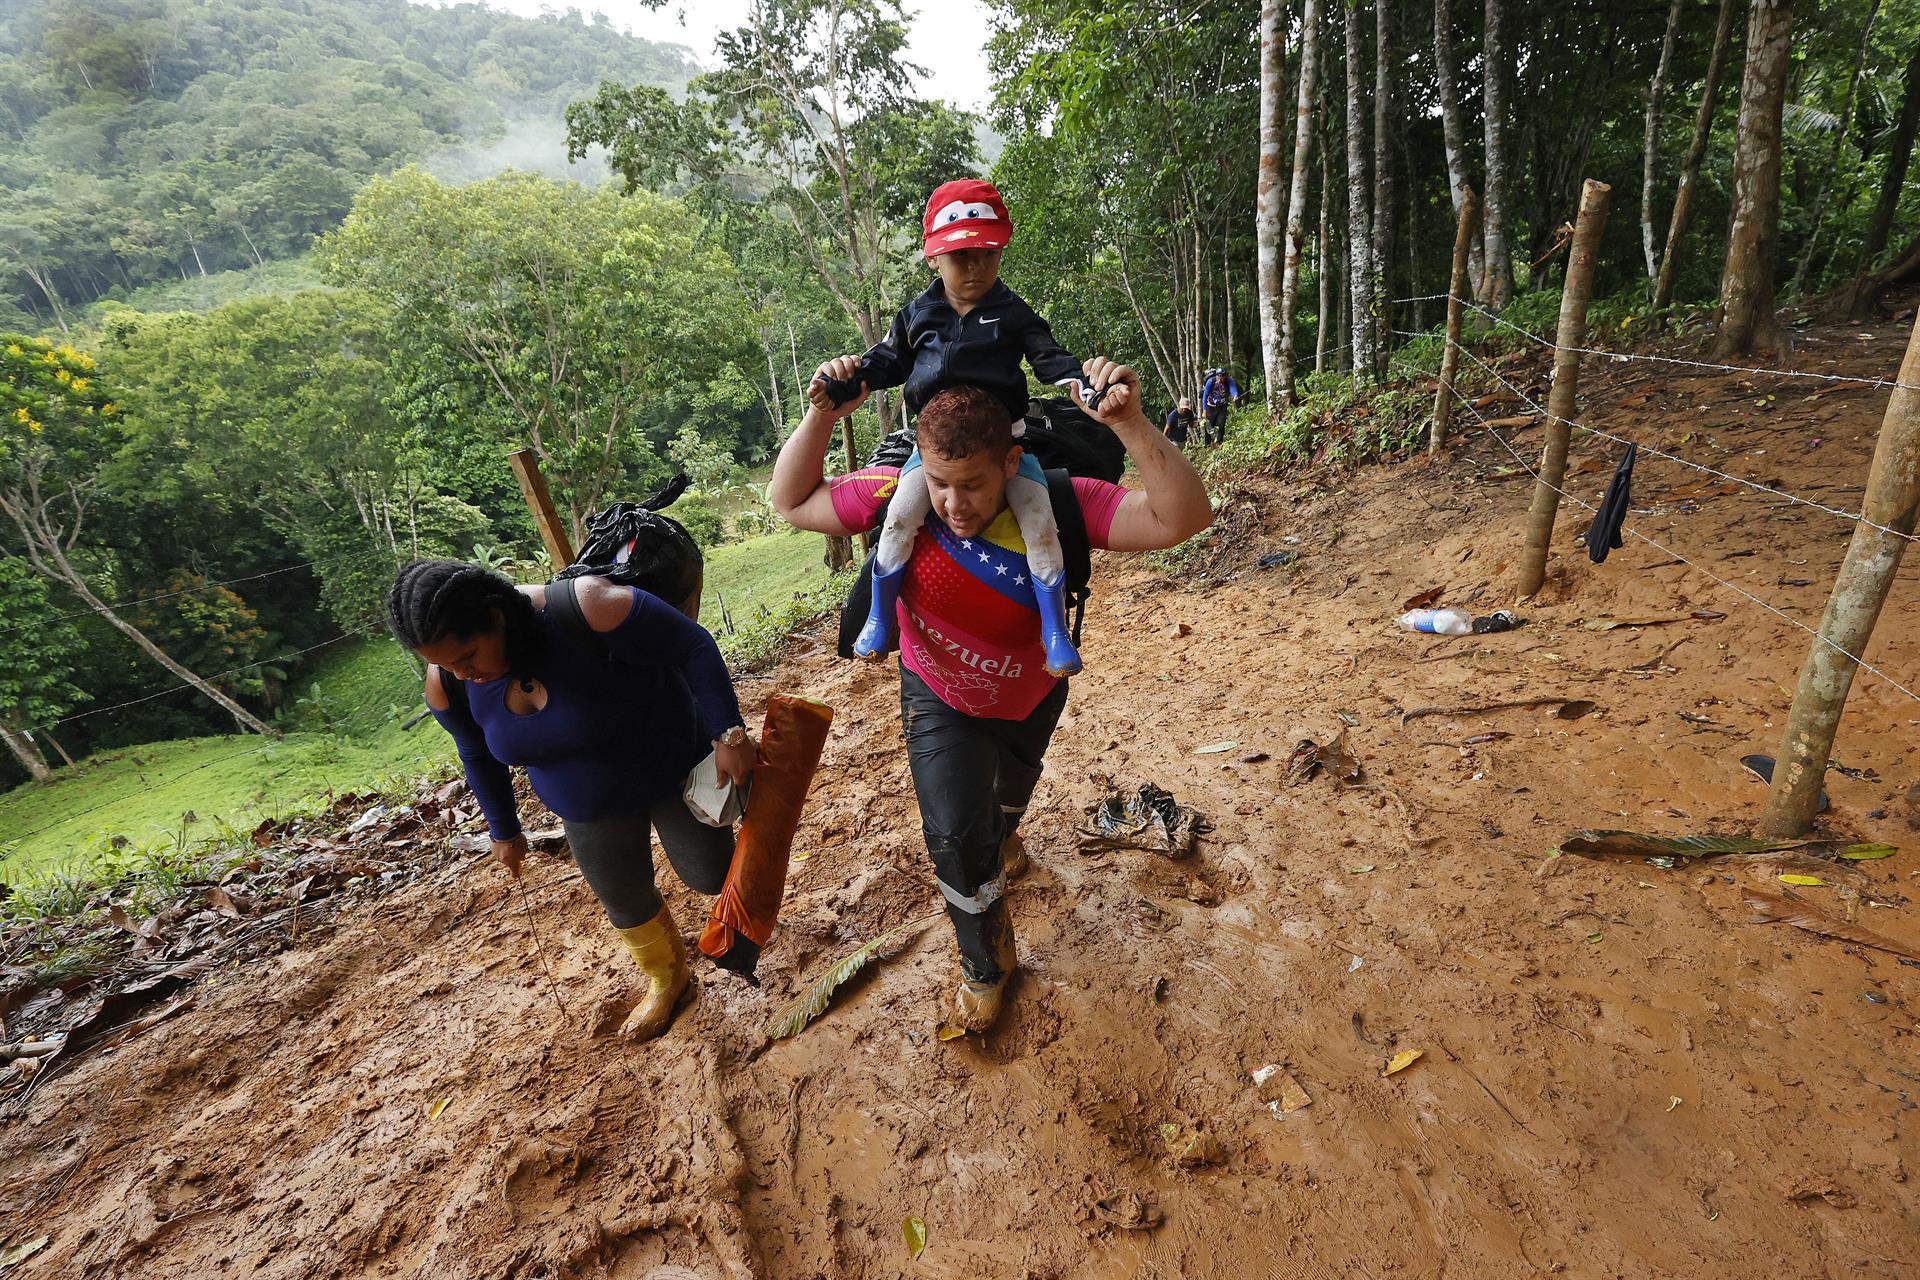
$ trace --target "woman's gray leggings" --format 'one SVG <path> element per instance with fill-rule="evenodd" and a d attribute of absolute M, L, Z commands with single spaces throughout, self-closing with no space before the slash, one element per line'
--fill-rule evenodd
<path fill-rule="evenodd" d="M 655 883 L 650 832 L 657 829 L 666 856 L 685 885 L 708 897 L 720 893 L 733 856 L 735 836 L 731 829 L 708 826 L 693 816 L 677 793 L 643 813 L 587 822 L 562 823 L 577 865 L 616 928 L 628 929 L 654 918 L 664 905 Z"/>

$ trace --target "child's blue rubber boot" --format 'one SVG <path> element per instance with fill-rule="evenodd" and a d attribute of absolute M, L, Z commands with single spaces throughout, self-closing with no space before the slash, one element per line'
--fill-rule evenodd
<path fill-rule="evenodd" d="M 1067 619 L 1064 574 L 1060 574 L 1050 585 L 1035 577 L 1034 582 L 1036 601 L 1041 621 L 1042 642 L 1045 653 L 1045 667 L 1050 676 L 1067 677 L 1082 670 L 1082 660 L 1073 641 Z"/>
<path fill-rule="evenodd" d="M 893 646 L 897 602 L 902 578 L 907 562 L 903 561 L 890 572 L 881 569 L 876 558 L 871 578 L 871 596 L 868 617 L 852 646 L 856 656 L 867 661 L 881 662 Z"/>

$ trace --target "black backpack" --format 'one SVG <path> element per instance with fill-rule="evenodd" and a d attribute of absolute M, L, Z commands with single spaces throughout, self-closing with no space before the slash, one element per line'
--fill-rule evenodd
<path fill-rule="evenodd" d="M 1065 561 L 1065 594 L 1073 614 L 1072 637 L 1079 644 L 1091 572 L 1091 543 L 1072 480 L 1076 475 L 1117 484 L 1124 470 L 1126 451 L 1116 435 L 1066 398 L 1032 399 L 1022 432 L 1015 439 L 1039 462 L 1044 471 Z M 841 611 L 837 649 L 841 658 L 854 658 L 853 644 L 866 621 L 872 600 L 873 553 L 869 553 Z M 869 459 L 868 466 L 902 466 L 917 446 L 914 428 L 905 425 L 886 436 Z M 886 504 L 877 509 L 869 534 L 877 533 L 887 517 Z M 899 644 L 896 630 L 893 647 Z"/>
<path fill-rule="evenodd" d="M 697 543 L 679 522 L 660 513 L 687 489 L 689 482 L 684 474 L 676 476 L 662 490 L 638 502 L 617 502 L 588 519 L 588 535 L 574 562 L 557 572 L 555 582 L 587 576 L 604 577 L 617 583 L 642 589 L 678 608 L 701 590 L 704 558 Z"/>

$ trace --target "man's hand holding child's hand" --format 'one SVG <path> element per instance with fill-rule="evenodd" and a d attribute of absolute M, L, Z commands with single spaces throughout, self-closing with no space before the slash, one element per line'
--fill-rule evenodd
<path fill-rule="evenodd" d="M 855 381 L 859 379 L 860 357 L 848 355 L 827 361 L 818 366 L 814 379 L 809 382 L 807 389 L 808 400 L 814 409 L 837 420 L 850 414 L 862 405 L 871 392 L 862 382 L 856 397 L 836 406 L 821 379 L 828 378 L 844 381 Z"/>
<path fill-rule="evenodd" d="M 1084 362 L 1083 371 L 1087 386 L 1095 393 L 1106 387 L 1106 393 L 1093 413 L 1095 419 L 1110 428 L 1138 413 L 1139 393 L 1138 375 L 1131 367 L 1119 364 L 1105 357 L 1094 357 Z"/>

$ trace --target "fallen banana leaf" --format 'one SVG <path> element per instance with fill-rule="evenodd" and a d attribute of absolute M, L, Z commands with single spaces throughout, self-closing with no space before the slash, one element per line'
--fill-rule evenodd
<path fill-rule="evenodd" d="M 1649 855 L 1700 858 L 1724 854 L 1750 854 L 1806 847 L 1808 840 L 1777 840 L 1711 836 L 1666 837 L 1624 830 L 1582 830 L 1562 840 L 1559 846 L 1562 852 L 1586 856 L 1607 855 Z"/>
<path fill-rule="evenodd" d="M 1759 889 L 1748 889 L 1745 899 L 1758 918 L 1753 923 L 1783 923 L 1817 934 L 1869 947 L 1920 962 L 1920 952 L 1866 928 L 1825 912 L 1801 900 Z"/>
<path fill-rule="evenodd" d="M 926 1224 L 919 1216 L 908 1216 L 903 1221 L 903 1233 L 909 1254 L 911 1259 L 917 1259 L 925 1249 L 927 1240 Z"/>
<path fill-rule="evenodd" d="M 857 972 L 875 959 L 886 944 L 909 933 L 924 928 L 945 913 L 935 912 L 897 925 L 839 960 L 823 973 L 808 982 L 795 999 L 778 1011 L 765 1027 L 765 1034 L 770 1039 L 786 1038 L 796 1034 L 825 1010 L 834 992 Z"/>

